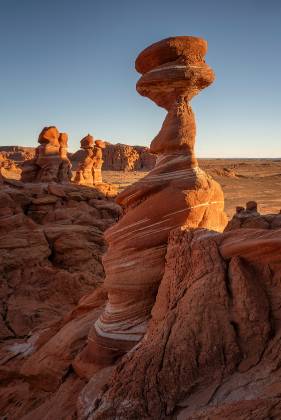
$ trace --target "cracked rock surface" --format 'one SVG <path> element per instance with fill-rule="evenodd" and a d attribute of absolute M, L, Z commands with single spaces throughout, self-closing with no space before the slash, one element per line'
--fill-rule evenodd
<path fill-rule="evenodd" d="M 103 281 L 104 273 L 101 259 L 106 247 L 102 232 L 119 218 L 122 209 L 113 202 L 114 189 L 104 183 L 99 189 L 76 186 L 71 184 L 60 184 L 48 183 L 26 184 L 5 179 L 0 188 L 0 268 L 0 376 L 1 380 L 0 397 L 0 412 L 8 414 L 12 409 L 12 418 L 18 418 L 23 401 L 30 398 L 32 394 L 27 383 L 22 381 L 22 377 L 30 377 L 41 384 L 42 393 L 55 389 L 66 374 L 72 359 L 83 343 L 92 322 L 91 318 L 70 322 L 67 328 L 63 328 L 64 318 L 78 303 L 81 298 L 96 291 Z M 38 362 L 45 373 L 38 375 L 33 362 L 22 367 L 23 361 L 44 345 L 57 331 L 61 331 L 60 335 L 47 347 L 42 360 L 38 357 Z M 41 391 L 36 390 L 36 400 L 41 395 Z M 14 403 L 19 411 L 13 411 Z M 10 408 L 5 411 L 7 403 Z M 102 302 L 101 293 L 98 299 Z M 68 343 L 64 347 L 64 339 Z"/>
<path fill-rule="evenodd" d="M 191 231 L 179 229 L 171 233 L 167 250 L 165 271 L 158 293 L 147 332 L 142 341 L 120 361 L 107 384 L 91 403 L 91 411 L 87 418 L 98 419 L 161 419 L 165 418 L 192 419 L 261 419 L 280 414 L 280 360 L 281 272 L 281 229 L 270 231 L 259 229 L 241 229 L 239 233 L 232 231 L 221 234 L 201 229 Z M 86 410 L 84 406 L 84 411 L 80 408 L 81 418 Z"/>

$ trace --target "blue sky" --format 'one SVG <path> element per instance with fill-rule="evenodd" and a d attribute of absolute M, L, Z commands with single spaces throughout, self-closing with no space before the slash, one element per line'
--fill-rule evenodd
<path fill-rule="evenodd" d="M 166 112 L 151 101 L 137 94 L 135 84 L 139 77 L 134 68 L 134 61 L 139 52 L 152 43 L 169 36 L 180 35 L 200 36 L 208 40 L 209 46 L 207 61 L 215 71 L 217 79 L 213 85 L 192 100 L 197 120 L 197 155 L 201 157 L 281 157 L 281 47 L 281 2 L 277 0 L 200 0 L 168 0 L 115 0 L 0 0 L 0 45 L 1 57 L 0 98 L 0 144 L 35 146 L 40 129 L 46 125 L 54 125 L 69 134 L 69 147 L 72 152 L 79 148 L 79 140 L 89 132 L 95 137 L 118 143 L 148 145 L 160 128 Z"/>

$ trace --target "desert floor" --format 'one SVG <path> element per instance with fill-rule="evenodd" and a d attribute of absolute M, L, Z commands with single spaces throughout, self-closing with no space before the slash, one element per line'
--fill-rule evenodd
<path fill-rule="evenodd" d="M 245 203 L 252 200 L 257 201 L 260 213 L 278 213 L 281 209 L 281 159 L 201 159 L 199 162 L 200 167 L 210 174 L 219 182 L 223 189 L 225 196 L 225 209 L 228 216 L 231 217 L 235 211 L 236 206 L 245 206 Z M 132 183 L 145 176 L 147 172 L 138 171 L 134 172 L 103 171 L 103 177 L 104 181 L 117 185 L 120 191 Z"/>

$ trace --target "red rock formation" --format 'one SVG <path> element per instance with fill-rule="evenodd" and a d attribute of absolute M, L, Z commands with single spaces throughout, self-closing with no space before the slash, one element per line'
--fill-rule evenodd
<path fill-rule="evenodd" d="M 271 214 L 261 215 L 257 210 L 257 203 L 253 201 L 249 201 L 251 202 L 246 203 L 246 209 L 243 207 L 236 207 L 236 213 L 233 218 L 229 222 L 225 229 L 225 231 L 244 228 L 255 228 L 270 229 L 281 228 L 281 214 Z"/>
<path fill-rule="evenodd" d="M 35 148 L 31 147 L 13 146 L 0 146 L 0 155 L 5 154 L 7 159 L 9 159 L 18 163 L 31 159 L 35 156 Z"/>
<path fill-rule="evenodd" d="M 0 334 L 1 339 L 6 337 L 5 330 L 9 336 L 15 337 L 28 335 L 30 330 L 39 325 L 43 328 L 45 322 L 49 323 L 71 308 L 83 294 L 92 290 L 93 286 L 102 281 L 104 273 L 101 261 L 101 256 L 105 249 L 103 231 L 111 225 L 121 212 L 118 205 L 106 199 L 106 195 L 99 190 L 71 185 L 64 186 L 53 183 L 46 184 L 31 184 L 14 187 L 4 181 L 0 190 L 0 225 L 1 239 L 0 256 L 1 278 L 1 313 L 7 322 Z M 112 194 L 108 188 L 108 196 Z M 54 309 L 59 304 L 60 308 Z"/>
<path fill-rule="evenodd" d="M 124 144 L 116 143 L 118 144 L 112 144 L 108 142 L 104 142 L 105 146 L 103 150 L 103 170 L 124 171 L 151 170 L 155 165 L 156 160 L 156 156 L 151 153 L 147 147 L 139 146 L 132 146 Z M 78 166 L 83 158 L 84 150 L 79 150 L 70 156 L 74 169 L 78 168 Z"/>
<path fill-rule="evenodd" d="M 196 128 L 193 111 L 187 101 L 204 87 L 211 83 L 214 78 L 213 73 L 204 62 L 204 55 L 206 51 L 206 41 L 187 37 L 181 37 L 163 41 L 150 47 L 138 56 L 136 66 L 139 71 L 146 69 L 147 53 L 154 64 L 150 71 L 142 76 L 137 85 L 137 90 L 152 99 L 157 103 L 168 108 L 168 112 L 160 132 L 151 143 L 150 151 L 157 155 L 156 167 L 148 175 L 119 194 L 116 201 L 124 208 L 125 214 L 121 220 L 105 234 L 109 247 L 103 261 L 106 273 L 105 285 L 108 291 L 108 303 L 105 310 L 96 323 L 89 337 L 89 344 L 80 360 L 90 360 L 95 364 L 105 365 L 133 347 L 145 333 L 150 314 L 163 273 L 169 232 L 179 226 L 192 228 L 201 227 L 222 231 L 226 223 L 226 217 L 223 211 L 224 203 L 223 194 L 219 185 L 199 168 L 194 153 L 195 132 Z M 180 47 L 177 51 L 177 64 L 172 62 L 172 52 L 170 43 L 174 40 Z M 162 65 L 155 68 L 156 64 L 160 59 Z"/>
<path fill-rule="evenodd" d="M 154 44 L 145 49 L 136 59 L 136 70 L 143 75 L 137 84 L 137 90 L 141 95 L 146 96 L 153 100 L 156 104 L 169 110 L 179 96 L 183 96 L 188 101 L 190 100 L 204 88 L 210 85 L 214 80 L 214 74 L 211 68 L 205 62 L 205 55 L 207 51 L 207 42 L 201 38 L 182 36 L 168 38 Z"/>
<path fill-rule="evenodd" d="M 58 175 L 59 182 L 63 182 L 71 180 L 72 176 L 71 165 L 70 161 L 68 157 L 68 150 L 67 152 L 68 144 L 68 137 L 67 133 L 60 133 L 59 138 L 59 145 L 60 143 L 59 153 L 61 160 L 59 171 L 59 177 Z"/>
<path fill-rule="evenodd" d="M 40 134 L 38 139 L 39 145 L 36 150 L 34 158 L 23 162 L 21 180 L 24 182 L 68 182 L 71 178 L 71 165 L 67 155 L 67 145 L 68 137 L 66 133 L 59 133 L 56 127 L 50 126 L 52 127 L 45 127 Z"/>
<path fill-rule="evenodd" d="M 105 298 L 105 293 L 97 292 L 104 278 L 104 272 L 101 259 L 106 247 L 102 233 L 120 216 L 121 208 L 113 202 L 111 197 L 115 192 L 108 184 L 104 194 L 101 190 L 70 184 L 44 183 L 23 183 L 16 181 L 14 187 L 9 180 L 4 179 L 0 189 L 0 358 L 0 414 L 16 419 L 34 408 L 34 401 L 38 402 L 46 396 L 46 390 L 55 389 L 69 368 L 72 359 L 84 344 L 90 327 L 99 315 Z M 83 309 L 79 311 L 79 320 L 69 315 L 66 320 L 68 324 L 64 327 L 64 316 L 76 306 L 83 295 L 80 307 L 91 307 L 92 312 L 83 316 Z M 44 361 L 40 359 L 40 352 L 29 363 L 23 364 L 24 359 L 29 357 L 43 347 Z M 32 391 L 24 378 L 30 378 L 30 382 L 40 385 Z M 71 389 L 72 394 L 77 387 L 74 383 Z M 67 413 L 67 406 L 60 405 L 62 409 Z M 51 340 L 57 332 L 58 338 Z M 89 293 L 97 295 L 90 298 Z"/>
<path fill-rule="evenodd" d="M 0 152 L 0 167 L 1 175 L 5 177 L 12 178 L 18 178 L 20 175 L 20 168 L 16 165 L 14 161 L 8 158 L 8 154 L 5 152 Z"/>
<path fill-rule="evenodd" d="M 231 418 L 245 420 L 249 418 L 279 418 L 280 397 L 281 361 L 280 357 L 281 257 L 280 229 L 270 229 L 243 229 L 230 231 L 222 234 L 202 229 L 177 229 L 170 234 L 163 276 L 152 312 L 152 316 L 143 340 L 114 366 L 101 369 L 87 383 L 74 374 L 72 366 L 77 370 L 77 365 L 74 359 L 85 344 L 88 331 L 103 309 L 106 295 L 103 289 L 98 289 L 81 299 L 78 305 L 64 319 L 50 325 L 42 323 L 25 338 L 11 337 L 2 343 L 0 354 L 0 412 L 9 418 L 42 419 L 47 411 L 49 418 L 65 417 L 83 419 L 145 418 L 214 419 Z M 59 294 L 58 279 L 49 285 Z M 70 296 L 78 290 L 74 288 L 69 291 Z M 34 250 L 39 256 L 39 247 L 34 246 Z M 64 295 L 64 304 L 68 299 L 68 295 Z"/>
<path fill-rule="evenodd" d="M 103 166 L 105 170 L 113 170 L 118 171 L 122 170 L 126 171 L 139 170 L 151 170 L 155 165 L 156 159 L 155 155 L 152 154 L 147 147 L 137 146 L 133 146 L 122 144 L 113 144 L 107 143 L 103 154 L 104 160 L 104 164 Z"/>
<path fill-rule="evenodd" d="M 102 183 L 102 179 L 101 168 L 103 163 L 102 154 L 102 149 L 104 149 L 105 145 L 104 141 L 98 140 L 94 141 L 94 137 L 89 134 L 80 141 L 81 145 L 82 153 L 80 153 L 80 159 L 78 167 L 76 173 L 74 181 L 75 183 L 89 186 L 98 184 Z"/>
<path fill-rule="evenodd" d="M 238 419 L 242 420 L 280 418 L 281 342 L 281 233 L 279 215 L 260 216 L 255 202 L 248 202 L 245 210 L 240 208 L 224 233 L 216 232 L 224 223 L 221 187 L 197 167 L 193 149 L 195 126 L 192 110 L 182 96 L 170 105 L 169 95 L 176 96 L 176 90 L 185 91 L 183 80 L 176 84 L 169 69 L 168 79 L 173 81 L 174 90 L 165 85 L 163 75 L 158 76 L 165 93 L 161 99 L 159 86 L 148 77 L 153 98 L 170 109 L 160 132 L 152 143 L 152 149 L 158 154 L 156 167 L 149 175 L 120 194 L 118 201 L 125 207 L 125 216 L 106 233 L 109 249 L 105 257 L 106 283 L 109 299 L 105 307 L 106 293 L 104 287 L 98 288 L 82 299 L 62 320 L 60 316 L 49 326 L 42 317 L 35 330 L 36 317 L 30 315 L 31 331 L 20 336 L 12 330 L 14 325 L 21 332 L 23 317 L 16 317 L 28 299 L 40 300 L 41 305 L 57 302 L 51 309 L 64 312 L 58 296 L 64 290 L 64 304 L 80 287 L 85 268 L 94 276 L 98 266 L 90 264 L 102 240 L 100 233 L 105 227 L 104 214 L 116 214 L 116 204 L 107 201 L 95 189 L 72 185 L 16 183 L 13 189 L 5 178 L 1 187 L 0 214 L 1 245 L 0 250 L 3 277 L 1 292 L 3 297 L 1 330 L 5 339 L 0 355 L 0 412 L 5 418 L 30 420 L 68 418 L 104 420 L 113 419 Z M 188 96 L 206 82 L 205 71 L 201 81 L 198 68 L 194 76 L 197 82 L 190 80 L 197 50 L 200 67 L 203 41 L 180 37 L 163 41 L 144 51 L 145 71 L 151 72 L 154 65 L 167 69 L 166 60 L 172 60 L 186 66 L 187 83 L 192 91 L 184 93 Z M 129 352 L 114 365 L 101 368 L 131 348 Z M 89 329 L 94 322 L 97 327 L 90 332 L 88 347 L 83 351 Z M 20 295 L 19 304 L 14 306 L 13 295 Z M 261 218 L 268 223 L 257 227 L 257 218 Z M 76 286 L 72 282 L 76 273 L 80 273 Z M 99 371 L 87 380 L 98 367 Z"/>
<path fill-rule="evenodd" d="M 146 335 L 140 343 L 120 361 L 110 378 L 105 379 L 102 387 L 93 388 L 90 381 L 79 398 L 79 418 L 99 419 L 127 418 L 141 419 L 145 418 L 162 419 L 168 418 L 189 419 L 247 419 L 280 418 L 280 378 L 281 290 L 280 286 L 281 266 L 281 230 L 249 229 L 234 230 L 221 234 L 202 229 L 193 230 L 179 229 L 171 233 L 166 258 L 165 272 L 159 289 Z"/>
<path fill-rule="evenodd" d="M 122 144 L 112 144 L 104 140 L 105 147 L 103 150 L 103 170 L 124 171 L 151 170 L 155 166 L 156 156 L 149 152 L 149 148 L 142 146 L 133 146 Z M 34 158 L 36 149 L 31 147 L 9 146 L 2 146 L 0 149 L 0 162 L 2 157 L 16 164 L 18 173 L 20 174 L 20 168 L 25 160 L 30 160 Z M 74 170 L 76 170 L 84 156 L 84 150 L 81 149 L 74 153 L 68 153 L 67 156 L 71 162 Z"/>

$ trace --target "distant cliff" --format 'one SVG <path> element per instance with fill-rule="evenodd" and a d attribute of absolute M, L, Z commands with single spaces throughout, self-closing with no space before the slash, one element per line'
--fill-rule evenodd
<path fill-rule="evenodd" d="M 156 156 L 150 153 L 148 147 L 138 146 L 133 146 L 117 143 L 119 144 L 113 144 L 106 142 L 106 147 L 103 152 L 103 160 L 104 158 L 103 170 L 126 171 L 145 170 L 149 170 L 153 168 L 155 164 Z M 24 161 L 33 157 L 36 149 L 32 147 L 10 146 L 0 146 L 0 154 L 3 158 L 14 161 L 19 165 Z M 79 150 L 74 153 L 68 153 L 73 166 L 73 170 L 75 170 L 81 157 L 81 150 Z"/>

